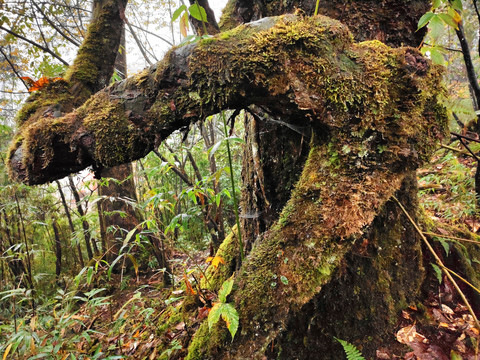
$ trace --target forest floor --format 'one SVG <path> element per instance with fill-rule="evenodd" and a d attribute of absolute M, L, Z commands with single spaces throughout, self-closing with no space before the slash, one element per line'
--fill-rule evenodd
<path fill-rule="evenodd" d="M 161 272 L 154 273 L 150 272 L 132 276 L 113 275 L 107 287 L 110 295 L 105 305 L 97 307 L 94 315 L 90 314 L 91 308 L 84 305 L 76 315 L 90 317 L 88 327 L 92 331 L 93 344 L 105 354 L 122 356 L 129 359 L 180 359 L 184 357 L 189 343 L 198 326 L 208 315 L 208 294 L 201 297 L 194 295 L 202 291 L 199 287 L 200 279 L 207 265 L 206 261 L 208 254 L 204 252 L 196 252 L 191 254 L 173 253 L 175 278 L 173 287 L 163 287 Z M 477 359 L 479 340 L 479 331 L 472 316 L 451 282 L 434 268 L 424 287 L 424 303 L 408 307 L 399 314 L 396 339 L 411 348 L 403 354 L 394 354 L 388 349 L 378 348 L 377 359 L 440 360 Z M 475 197 L 471 194 L 476 165 L 475 160 L 468 156 L 458 156 L 450 151 L 442 150 L 427 167 L 419 171 L 420 202 L 424 218 L 435 223 L 435 231 L 445 236 L 452 235 L 452 227 L 463 232 L 476 233 L 480 227 L 480 222 L 475 214 Z M 447 257 L 453 245 L 440 237 L 430 237 L 436 249 Z M 476 316 L 480 315 L 478 307 L 480 299 L 463 283 L 461 287 L 476 306 Z M 93 347 L 84 348 L 88 342 L 76 344 L 80 352 L 91 352 Z M 469 261 L 480 263 L 477 259 L 473 258 Z"/>

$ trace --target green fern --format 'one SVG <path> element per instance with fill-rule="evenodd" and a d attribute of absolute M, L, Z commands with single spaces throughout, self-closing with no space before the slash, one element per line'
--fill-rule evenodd
<path fill-rule="evenodd" d="M 346 354 L 347 358 L 347 360 L 366 360 L 362 355 L 360 351 L 352 344 L 351 344 L 346 341 L 336 338 L 334 339 L 339 342 L 342 346 Z"/>

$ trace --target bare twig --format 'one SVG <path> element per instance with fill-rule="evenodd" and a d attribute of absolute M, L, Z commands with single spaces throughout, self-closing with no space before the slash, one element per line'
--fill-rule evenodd
<path fill-rule="evenodd" d="M 2 30 L 30 44 L 51 55 L 58 60 L 64 64 L 64 65 L 69 66 L 69 63 L 67 62 L 53 51 L 32 40 L 29 39 L 19 34 L 0 25 L 0 30 Z"/>
<path fill-rule="evenodd" d="M 443 263 L 439 256 L 436 253 L 434 249 L 427 239 L 418 225 L 409 214 L 404 207 L 397 198 L 394 196 L 392 197 L 408 219 L 415 229 L 420 236 L 439 266 L 444 272 L 447 277 L 453 285 L 461 298 L 465 304 L 474 320 L 476 326 L 480 331 L 480 323 L 473 310 L 468 300 L 463 292 L 460 288 L 447 267 Z"/>
<path fill-rule="evenodd" d="M 8 63 L 14 73 L 22 82 L 28 91 L 29 87 L 21 77 L 20 75 L 15 68 L 14 64 L 13 64 L 4 52 L 1 46 L 0 48 L 0 52 L 4 57 L 5 59 Z"/>
<path fill-rule="evenodd" d="M 33 4 L 43 17 L 55 31 L 65 39 L 70 42 L 74 45 L 78 47 L 80 46 L 80 45 L 77 41 L 70 37 L 66 34 L 57 26 L 56 26 L 37 4 L 33 1 L 32 2 Z"/>

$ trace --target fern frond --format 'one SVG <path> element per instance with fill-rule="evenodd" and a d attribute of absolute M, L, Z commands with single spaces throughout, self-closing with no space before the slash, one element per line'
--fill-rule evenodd
<path fill-rule="evenodd" d="M 347 342 L 347 341 L 336 338 L 334 339 L 339 342 L 342 346 L 346 354 L 347 358 L 347 360 L 366 360 L 362 355 L 360 351 L 352 344 Z"/>

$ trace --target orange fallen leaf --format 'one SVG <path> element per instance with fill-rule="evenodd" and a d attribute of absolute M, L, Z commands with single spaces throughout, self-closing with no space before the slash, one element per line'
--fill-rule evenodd
<path fill-rule="evenodd" d="M 220 256 L 218 255 L 214 257 L 209 256 L 206 260 L 207 263 L 211 262 L 211 264 L 215 269 L 218 268 L 219 264 L 225 264 L 225 260 Z"/>
<path fill-rule="evenodd" d="M 408 344 L 416 342 L 427 343 L 429 342 L 427 338 L 421 334 L 417 332 L 416 333 L 416 329 L 415 325 L 411 325 L 403 328 L 398 331 L 396 335 L 397 341 L 404 344 L 408 345 Z"/>
<path fill-rule="evenodd" d="M 196 293 L 186 275 L 185 273 L 184 275 L 184 279 L 186 287 L 186 291 L 188 295 L 195 295 Z"/>
<path fill-rule="evenodd" d="M 39 90 L 48 84 L 59 80 L 64 80 L 60 77 L 49 78 L 45 76 L 42 77 L 36 81 L 32 79 L 29 77 L 21 77 L 21 79 L 25 81 L 29 86 L 29 87 L 28 91 L 31 92 Z"/>

